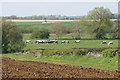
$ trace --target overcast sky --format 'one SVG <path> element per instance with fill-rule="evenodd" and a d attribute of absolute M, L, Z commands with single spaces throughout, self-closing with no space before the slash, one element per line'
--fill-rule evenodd
<path fill-rule="evenodd" d="M 25 16 L 40 15 L 59 15 L 74 16 L 82 16 L 87 15 L 87 12 L 94 9 L 96 7 L 104 7 L 110 9 L 111 12 L 114 13 L 118 13 L 118 2 L 3 2 L 5 3 L 0 3 L 1 6 L 0 7 L 2 10 L 2 15 L 0 12 L 0 17 L 1 15 L 4 16 L 8 16 L 12 15 L 21 16 Z"/>

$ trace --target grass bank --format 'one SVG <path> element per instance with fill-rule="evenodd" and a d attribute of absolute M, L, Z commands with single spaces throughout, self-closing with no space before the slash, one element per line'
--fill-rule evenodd
<path fill-rule="evenodd" d="M 79 66 L 90 67 L 97 68 L 105 70 L 111 70 L 109 71 L 114 70 L 118 70 L 118 56 L 117 56 L 113 58 L 107 57 L 108 58 L 101 57 L 85 56 L 75 56 L 61 55 L 45 56 L 36 56 L 38 57 L 31 55 L 25 55 L 12 53 L 10 54 L 2 54 L 2 57 L 8 57 L 16 60 L 29 61 L 35 61 L 46 62 L 58 64 L 63 64 L 72 65 Z"/>

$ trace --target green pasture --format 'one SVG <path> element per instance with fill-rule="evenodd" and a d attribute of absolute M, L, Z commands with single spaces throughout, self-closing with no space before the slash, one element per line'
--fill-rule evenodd
<path fill-rule="evenodd" d="M 14 22 L 17 24 L 21 31 L 25 32 L 26 31 L 32 31 L 43 27 L 49 29 L 50 29 L 50 27 L 55 23 L 47 23 L 45 24 L 41 22 Z M 64 26 L 65 27 L 68 29 L 71 29 L 72 25 L 73 27 L 73 22 L 62 22 L 62 23 Z"/>
<path fill-rule="evenodd" d="M 29 61 L 36 61 L 45 62 L 59 64 L 71 65 L 80 66 L 87 67 L 98 68 L 104 70 L 110 70 L 110 71 L 114 70 L 118 70 L 118 56 L 112 58 L 110 57 L 105 57 L 107 58 L 103 57 L 99 57 L 87 56 L 75 56 L 61 55 L 45 56 L 35 56 L 31 55 L 27 54 L 29 55 L 25 55 L 19 54 L 11 53 L 9 54 L 2 54 L 2 57 L 8 57 L 16 60 Z"/>
<path fill-rule="evenodd" d="M 30 36 L 32 34 L 23 34 L 23 38 L 24 42 L 27 40 L 31 40 L 31 43 L 26 44 L 26 47 L 24 47 L 24 50 L 29 49 L 62 49 L 77 48 L 97 48 L 112 47 L 118 47 L 118 40 L 80 40 L 80 43 L 75 43 L 74 41 L 76 40 L 68 40 L 71 42 L 68 44 L 61 44 L 61 41 L 63 40 L 58 40 L 58 44 L 34 44 L 34 41 L 37 40 L 44 40 L 42 39 L 31 39 Z M 108 41 L 106 42 L 113 41 L 113 45 L 103 44 L 100 43 L 103 41 Z M 50 40 L 54 40 L 55 39 L 55 35 L 53 34 L 52 33 L 49 39 Z M 64 36 L 60 38 L 64 40 L 64 38 L 69 38 L 70 37 L 69 33 L 68 35 L 64 35 Z"/>

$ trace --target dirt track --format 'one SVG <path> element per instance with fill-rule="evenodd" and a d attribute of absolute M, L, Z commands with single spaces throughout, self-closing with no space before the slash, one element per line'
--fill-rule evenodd
<path fill-rule="evenodd" d="M 2 58 L 2 69 L 3 71 L 2 78 L 117 78 L 118 74 L 118 73 L 119 72 L 115 71 L 110 72 L 97 69 L 89 68 L 80 67 L 65 65 L 61 65 L 46 63 L 37 62 L 29 61 L 16 61 L 9 58 L 4 58 L 6 57 Z"/>

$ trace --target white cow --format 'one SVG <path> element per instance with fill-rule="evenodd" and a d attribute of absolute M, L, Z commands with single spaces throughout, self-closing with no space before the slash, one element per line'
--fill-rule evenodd
<path fill-rule="evenodd" d="M 25 44 L 26 43 L 30 43 L 30 40 L 26 40 Z"/>
<path fill-rule="evenodd" d="M 114 43 L 112 42 L 111 40 L 108 44 L 109 45 Z"/>
<path fill-rule="evenodd" d="M 75 41 L 75 43 L 80 43 L 80 40 L 76 40 L 78 41 Z"/>

